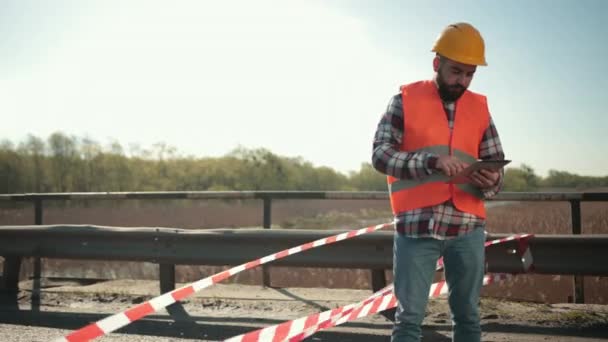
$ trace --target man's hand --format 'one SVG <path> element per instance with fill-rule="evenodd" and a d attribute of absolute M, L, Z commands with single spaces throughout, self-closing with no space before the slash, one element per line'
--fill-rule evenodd
<path fill-rule="evenodd" d="M 468 177 L 471 179 L 471 183 L 476 186 L 480 188 L 485 189 L 495 186 L 499 178 L 500 174 L 498 170 L 492 170 L 483 169 L 474 172 Z"/>
<path fill-rule="evenodd" d="M 460 160 L 455 157 L 448 155 L 442 155 L 438 157 L 436 164 L 436 168 L 442 171 L 446 175 L 450 177 L 460 172 L 468 166 L 468 164 Z"/>

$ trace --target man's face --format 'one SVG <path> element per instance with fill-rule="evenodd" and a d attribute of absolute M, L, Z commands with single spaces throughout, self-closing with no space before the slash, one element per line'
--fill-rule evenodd
<path fill-rule="evenodd" d="M 437 75 L 436 78 L 440 96 L 444 101 L 451 102 L 455 101 L 461 97 L 464 92 L 469 86 L 476 70 L 476 66 L 459 63 L 446 58 L 437 58 L 435 62 Z"/>

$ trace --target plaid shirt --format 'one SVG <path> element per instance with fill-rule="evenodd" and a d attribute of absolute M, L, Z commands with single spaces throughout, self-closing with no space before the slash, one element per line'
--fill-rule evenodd
<path fill-rule="evenodd" d="M 381 120 L 378 125 L 374 140 L 372 162 L 375 169 L 385 174 L 401 179 L 421 179 L 435 172 L 439 172 L 435 167 L 438 156 L 427 152 L 414 152 L 400 151 L 403 138 L 404 117 L 401 94 L 397 94 L 391 100 Z M 396 222 L 395 227 L 397 231 L 411 237 L 430 237 L 438 239 L 448 239 L 469 233 L 477 228 L 485 226 L 485 219 L 472 214 L 460 211 L 449 200 L 438 205 L 416 209 L 400 213 L 395 218 Z M 479 159 L 505 159 L 498 134 L 491 117 L 490 122 L 479 145 Z M 444 107 L 448 119 L 450 130 L 453 128 L 455 103 L 444 102 Z M 503 178 L 502 171 L 497 185 L 490 189 L 483 190 L 485 199 L 493 196 L 502 188 Z"/>

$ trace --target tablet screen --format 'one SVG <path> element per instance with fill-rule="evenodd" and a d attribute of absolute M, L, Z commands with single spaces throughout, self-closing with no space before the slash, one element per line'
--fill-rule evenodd
<path fill-rule="evenodd" d="M 495 170 L 499 170 L 512 161 L 509 160 L 484 160 L 476 162 L 470 165 L 462 171 L 455 175 L 450 178 L 447 182 L 454 183 L 467 183 L 470 181 L 468 177 L 471 173 L 482 169 Z"/>

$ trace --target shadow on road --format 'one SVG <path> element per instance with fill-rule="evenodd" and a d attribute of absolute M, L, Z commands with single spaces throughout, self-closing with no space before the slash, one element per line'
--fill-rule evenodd
<path fill-rule="evenodd" d="M 283 288 L 270 288 L 288 297 L 301 302 L 307 305 L 323 311 L 329 310 L 330 308 L 319 304 L 312 300 L 308 300 L 302 297 L 296 295 L 287 289 Z"/>
<path fill-rule="evenodd" d="M 235 318 L 201 317 L 191 316 L 186 320 L 172 320 L 168 316 L 152 315 L 130 324 L 118 330 L 117 333 L 183 338 L 213 340 L 222 340 L 258 329 L 268 325 L 277 324 L 283 322 L 282 320 L 247 318 Z M 109 316 L 104 314 L 44 312 L 35 312 L 30 310 L 10 311 L 12 310 L 0 311 L 0 323 L 43 327 L 59 329 L 75 330 Z M 385 340 L 391 325 L 385 325 L 358 323 L 347 326 L 379 330 L 378 335 L 361 333 L 337 332 L 323 332 L 315 335 L 315 340 L 348 341 L 359 342 L 368 341 L 372 342 Z M 381 331 L 387 331 L 386 335 Z"/>
<path fill-rule="evenodd" d="M 488 333 L 508 333 L 534 335 L 548 335 L 564 337 L 566 336 L 579 337 L 608 338 L 608 325 L 602 325 L 586 327 L 570 327 L 538 326 L 534 326 L 513 324 L 497 323 L 482 323 L 482 331 Z M 433 325 L 431 326 L 423 326 L 423 330 L 427 329 L 431 329 L 439 331 L 450 331 L 453 327 L 450 325 Z"/>
<path fill-rule="evenodd" d="M 258 329 L 266 326 L 283 322 L 283 320 L 247 318 L 190 316 L 181 306 L 175 306 L 171 317 L 164 315 L 152 315 L 119 329 L 118 333 L 181 338 L 200 339 L 214 341 L 219 341 Z M 106 317 L 106 314 L 77 313 L 43 312 L 28 310 L 14 311 L 4 305 L 0 310 L 0 323 L 20 325 L 28 325 L 58 329 L 75 330 Z M 593 337 L 608 337 L 608 327 L 604 326 L 580 329 L 574 328 L 531 326 L 523 326 L 511 324 L 485 323 L 481 329 L 485 332 L 496 332 L 564 336 Z M 351 332 L 340 330 L 323 331 L 314 335 L 314 341 L 385 342 L 390 334 L 392 323 L 377 323 L 351 322 L 344 325 L 346 327 L 371 329 L 367 332 Z M 450 342 L 449 333 L 452 325 L 423 325 L 424 340 L 434 342 Z"/>

